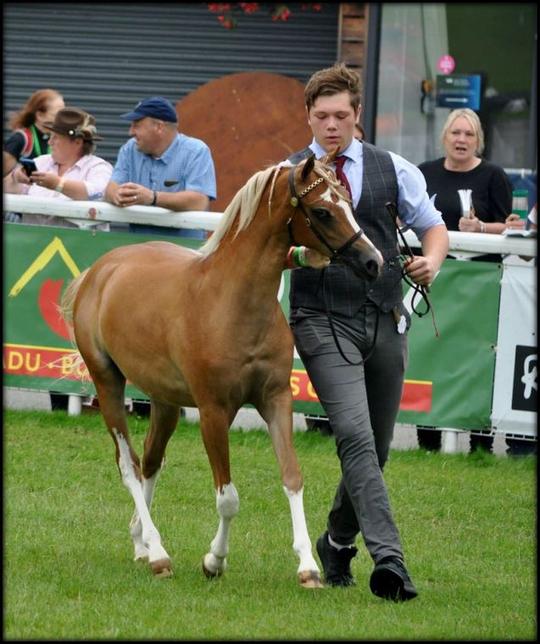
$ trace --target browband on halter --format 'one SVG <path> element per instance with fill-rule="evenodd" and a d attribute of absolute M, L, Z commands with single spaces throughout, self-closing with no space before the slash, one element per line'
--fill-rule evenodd
<path fill-rule="evenodd" d="M 296 191 L 294 180 L 294 173 L 296 166 L 292 166 L 289 171 L 288 180 L 291 195 L 290 204 L 295 208 L 300 207 L 305 218 L 306 224 L 320 241 L 329 249 L 334 258 L 338 258 L 358 239 L 365 233 L 361 228 L 346 242 L 337 250 L 332 248 L 324 237 L 313 224 L 301 199 L 324 180 L 324 177 L 320 177 L 307 186 L 299 195 Z M 295 245 L 292 229 L 291 220 L 289 220 L 288 225 L 289 233 L 292 244 Z"/>

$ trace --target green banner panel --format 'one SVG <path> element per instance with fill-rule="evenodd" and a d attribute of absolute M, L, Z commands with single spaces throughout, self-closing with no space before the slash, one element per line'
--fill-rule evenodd
<path fill-rule="evenodd" d="M 446 260 L 430 292 L 439 337 L 435 336 L 434 324 L 430 314 L 420 318 L 414 315 L 409 335 L 409 361 L 399 417 L 399 422 L 466 429 L 489 428 L 493 383 L 501 273 L 501 265 L 492 263 Z M 5 224 L 4 301 L 4 381 L 7 386 L 88 394 L 95 393 L 90 381 L 81 380 L 85 368 L 73 369 L 76 353 L 57 310 L 61 294 L 67 283 L 107 251 L 118 246 L 160 239 L 198 249 L 202 241 L 190 238 L 149 236 L 120 232 L 108 232 L 13 224 Z M 325 415 L 300 359 L 295 356 L 291 380 L 295 411 L 315 415 Z M 284 271 L 278 297 L 287 317 L 289 312 L 289 271 Z M 138 399 L 146 396 L 128 384 L 127 395 Z M 419 308 L 424 311 L 424 304 L 420 301 Z"/>

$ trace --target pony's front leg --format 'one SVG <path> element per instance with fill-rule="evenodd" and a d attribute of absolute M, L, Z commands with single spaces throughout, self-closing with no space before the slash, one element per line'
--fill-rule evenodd
<path fill-rule="evenodd" d="M 222 574 L 226 568 L 226 557 L 228 553 L 230 523 L 239 510 L 239 499 L 237 491 L 231 480 L 230 472 L 228 433 L 229 427 L 235 414 L 233 409 L 228 410 L 221 405 L 212 402 L 205 405 L 199 405 L 201 433 L 212 471 L 216 493 L 216 506 L 220 519 L 217 533 L 211 543 L 210 550 L 203 558 L 203 571 L 207 577 L 216 577 Z"/>
<path fill-rule="evenodd" d="M 129 446 L 125 436 L 113 427 L 112 431 L 118 447 L 118 464 L 122 477 L 122 481 L 131 494 L 135 504 L 135 512 L 141 524 L 141 533 L 137 543 L 138 551 L 145 557 L 147 556 L 154 575 L 161 577 L 166 577 L 172 574 L 171 562 L 169 556 L 161 544 L 161 539 L 159 533 L 152 520 L 141 482 L 137 477 Z M 137 527 L 134 532 L 138 533 Z"/>
<path fill-rule="evenodd" d="M 323 587 L 318 566 L 312 554 L 312 545 L 308 533 L 303 504 L 303 486 L 296 492 L 291 490 L 284 486 L 285 493 L 289 501 L 293 528 L 293 548 L 300 560 L 297 572 L 300 584 L 304 587 L 309 588 L 318 588 Z"/>
<path fill-rule="evenodd" d="M 235 485 L 231 482 L 224 485 L 216 491 L 216 506 L 220 519 L 217 533 L 211 543 L 210 552 L 205 555 L 203 561 L 203 571 L 208 578 L 220 576 L 225 571 L 227 564 L 226 557 L 228 553 L 229 535 L 230 522 L 239 511 L 239 498 Z"/>
<path fill-rule="evenodd" d="M 134 547 L 134 561 L 140 560 L 145 561 L 149 561 L 149 551 L 143 539 L 143 525 L 137 510 L 135 508 L 129 527 Z M 160 471 L 159 469 L 150 479 L 142 478 L 142 485 L 143 496 L 149 511 L 151 508 L 155 487 Z"/>
<path fill-rule="evenodd" d="M 259 411 L 268 424 L 268 428 L 279 465 L 285 493 L 289 501 L 293 528 L 293 548 L 299 559 L 299 564 L 297 572 L 300 584 L 306 588 L 323 588 L 318 566 L 312 554 L 312 545 L 308 533 L 303 504 L 303 481 L 302 476 L 292 441 L 292 401 L 290 389 L 286 389 L 281 396 L 276 396 Z"/>

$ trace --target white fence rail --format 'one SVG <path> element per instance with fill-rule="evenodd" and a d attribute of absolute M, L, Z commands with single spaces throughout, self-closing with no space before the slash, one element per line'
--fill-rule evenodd
<path fill-rule="evenodd" d="M 131 206 L 127 208 L 120 208 L 106 202 L 98 201 L 71 201 L 52 198 L 37 198 L 24 195 L 6 194 L 4 198 L 4 210 L 10 212 L 41 214 L 85 221 L 90 224 L 98 222 L 147 224 L 167 227 L 214 230 L 222 217 L 222 213 L 203 211 L 174 212 L 160 207 L 140 206 Z M 461 254 L 476 254 L 499 253 L 503 255 L 516 255 L 532 257 L 537 255 L 537 239 L 478 233 L 465 233 L 457 231 L 449 231 L 450 243 L 450 251 Z M 413 248 L 421 245 L 413 231 L 407 231 L 406 236 L 407 241 Z"/>

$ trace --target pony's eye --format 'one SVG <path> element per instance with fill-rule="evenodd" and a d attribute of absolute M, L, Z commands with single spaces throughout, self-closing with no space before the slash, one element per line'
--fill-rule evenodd
<path fill-rule="evenodd" d="M 324 208 L 314 208 L 310 210 L 312 214 L 319 219 L 323 220 L 331 217 L 331 215 L 330 211 Z"/>

